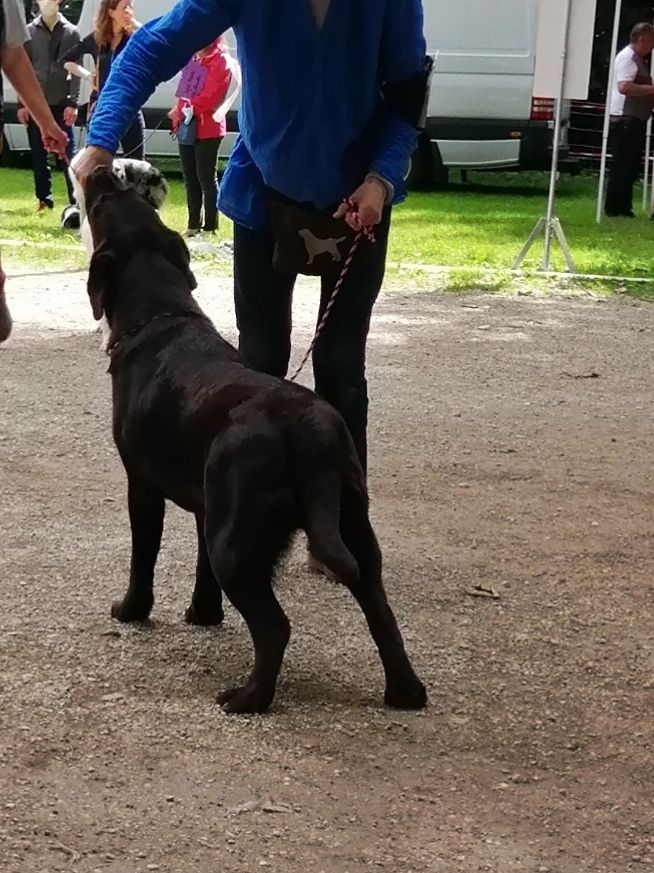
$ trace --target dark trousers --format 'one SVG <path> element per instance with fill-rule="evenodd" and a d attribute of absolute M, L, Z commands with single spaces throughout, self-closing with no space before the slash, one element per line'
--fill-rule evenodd
<path fill-rule="evenodd" d="M 145 155 L 145 125 L 143 113 L 139 111 L 123 136 L 120 142 L 123 157 L 139 160 L 143 160 Z"/>
<path fill-rule="evenodd" d="M 28 124 L 28 136 L 31 152 L 32 165 L 34 178 L 35 193 L 38 200 L 51 206 L 53 205 L 52 180 L 48 153 L 43 145 L 41 133 L 38 127 L 30 116 Z M 73 158 L 75 151 L 73 128 L 64 124 L 63 119 L 64 106 L 51 106 L 50 108 L 57 123 L 68 135 L 68 142 L 66 153 L 69 162 Z M 75 203 L 72 185 L 65 167 L 63 167 L 69 201 L 71 205 Z"/>
<path fill-rule="evenodd" d="M 607 188 L 605 207 L 606 214 L 610 216 L 632 215 L 633 188 L 641 170 L 642 158 L 645 145 L 646 123 L 634 117 L 625 117 L 610 123 L 609 146 L 612 156 L 612 163 Z"/>
<path fill-rule="evenodd" d="M 203 207 L 204 205 L 204 231 L 216 231 L 218 223 L 217 201 L 218 197 L 218 185 L 216 173 L 217 161 L 221 138 L 197 139 L 194 145 L 179 145 L 181 163 L 187 199 L 189 229 L 197 230 L 201 228 Z"/>
<path fill-rule="evenodd" d="M 368 398 L 365 374 L 366 346 L 372 310 L 383 281 L 391 213 L 388 208 L 380 225 L 375 228 L 376 244 L 362 241 L 313 354 L 313 367 L 316 392 L 340 412 L 348 426 L 364 469 L 367 465 L 367 426 Z M 236 315 L 239 332 L 239 350 L 246 365 L 278 377 L 286 377 L 290 357 L 292 295 L 296 277 L 278 273 L 272 264 L 274 242 L 270 234 L 255 232 L 234 224 L 234 286 Z M 322 316 L 338 277 L 338 269 L 331 277 L 322 278 L 318 321 Z"/>

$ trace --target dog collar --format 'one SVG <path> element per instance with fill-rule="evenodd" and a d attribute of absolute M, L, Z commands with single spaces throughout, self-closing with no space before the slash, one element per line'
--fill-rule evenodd
<path fill-rule="evenodd" d="M 106 354 L 113 360 L 113 355 L 123 343 L 139 334 L 140 332 L 153 323 L 160 320 L 179 317 L 200 317 L 205 318 L 204 313 L 188 310 L 179 310 L 172 312 L 165 312 L 154 316 L 147 321 L 139 323 L 132 328 L 111 341 L 107 347 Z"/>

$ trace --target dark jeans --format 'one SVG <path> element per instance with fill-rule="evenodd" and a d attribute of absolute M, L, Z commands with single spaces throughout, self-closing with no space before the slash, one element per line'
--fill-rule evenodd
<path fill-rule="evenodd" d="M 188 211 L 188 229 L 198 230 L 201 226 L 203 206 L 204 204 L 204 231 L 216 231 L 218 223 L 218 213 L 217 209 L 218 189 L 216 170 L 218 153 L 222 138 L 197 139 L 194 145 L 179 145 L 180 157 L 186 192 Z"/>
<path fill-rule="evenodd" d="M 48 153 L 43 145 L 41 133 L 38 127 L 30 116 L 28 124 L 28 137 L 30 146 L 34 179 L 35 193 L 38 200 L 51 206 L 53 205 L 52 180 Z M 69 162 L 73 158 L 75 151 L 73 128 L 64 124 L 63 119 L 64 106 L 52 106 L 50 108 L 57 123 L 68 135 L 68 142 L 66 153 Z M 66 168 L 62 166 L 68 194 L 69 203 L 74 204 L 75 200 L 72 185 Z M 62 164 L 58 161 L 58 166 Z"/>
<path fill-rule="evenodd" d="M 123 136 L 120 142 L 122 150 L 122 157 L 140 160 L 143 160 L 145 155 L 145 124 L 143 114 L 140 110 Z"/>
<path fill-rule="evenodd" d="M 383 281 L 391 213 L 387 208 L 381 224 L 375 228 L 376 241 L 374 246 L 363 240 L 313 353 L 313 367 L 316 392 L 340 412 L 348 426 L 364 469 L 367 465 L 367 424 L 368 398 L 365 374 L 366 346 L 372 310 Z M 234 228 L 234 285 L 236 316 L 239 333 L 239 350 L 246 365 L 278 377 L 286 377 L 290 355 L 292 294 L 296 277 L 279 273 L 272 267 L 273 243 L 272 235 L 251 231 L 235 223 Z M 329 278 L 322 277 L 318 321 L 322 316 L 339 274 L 337 269 Z"/>
<path fill-rule="evenodd" d="M 605 209 L 606 214 L 610 216 L 628 215 L 632 214 L 633 187 L 640 173 L 643 152 L 645 147 L 646 123 L 634 117 L 625 117 L 610 123 L 609 146 L 612 156 L 612 164 L 608 182 Z"/>

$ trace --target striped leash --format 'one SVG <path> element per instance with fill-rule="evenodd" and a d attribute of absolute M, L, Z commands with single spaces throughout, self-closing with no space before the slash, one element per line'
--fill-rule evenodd
<path fill-rule="evenodd" d="M 316 329 L 312 340 L 299 366 L 290 378 L 291 383 L 295 381 L 302 372 L 311 356 L 320 337 L 324 330 L 334 305 L 345 281 L 358 248 L 362 239 L 366 238 L 370 243 L 375 243 L 375 234 L 370 226 L 363 226 L 356 232 L 349 251 L 331 295 Z M 349 200 L 345 201 L 352 211 L 356 211 L 354 204 Z"/>

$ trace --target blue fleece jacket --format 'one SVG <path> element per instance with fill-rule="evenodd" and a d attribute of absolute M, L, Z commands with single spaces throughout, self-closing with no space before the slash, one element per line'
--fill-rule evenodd
<path fill-rule="evenodd" d="M 297 202 L 327 209 L 352 193 L 370 171 L 379 174 L 394 186 L 396 203 L 406 196 L 403 179 L 416 143 L 416 129 L 390 110 L 382 98 L 382 85 L 406 80 L 422 71 L 426 54 L 421 0 L 331 0 L 323 27 L 318 28 L 308 0 L 182 0 L 166 15 L 145 25 L 133 36 L 112 69 L 90 124 L 88 143 L 115 152 L 126 127 L 160 82 L 172 78 L 195 52 L 233 26 L 243 75 L 243 88 L 239 121 L 240 133 L 221 187 L 220 209 L 232 219 L 254 230 L 266 227 L 266 186 Z"/>

